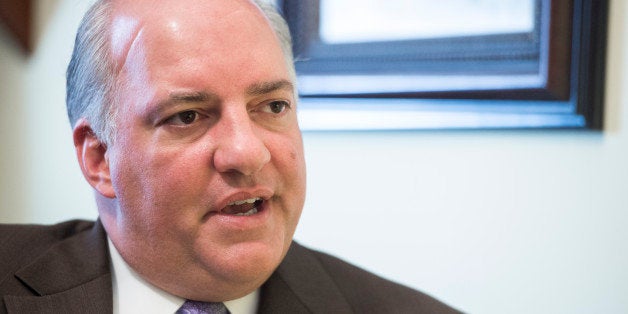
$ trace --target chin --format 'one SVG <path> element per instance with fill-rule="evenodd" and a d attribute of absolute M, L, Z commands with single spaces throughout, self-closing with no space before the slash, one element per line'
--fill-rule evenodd
<path fill-rule="evenodd" d="M 271 275 L 279 265 L 286 253 L 289 245 L 284 243 L 276 244 L 264 242 L 246 242 L 228 246 L 219 252 L 203 254 L 202 261 L 204 268 L 218 281 L 224 284 L 227 294 L 233 299 L 241 297 L 260 287 Z"/>

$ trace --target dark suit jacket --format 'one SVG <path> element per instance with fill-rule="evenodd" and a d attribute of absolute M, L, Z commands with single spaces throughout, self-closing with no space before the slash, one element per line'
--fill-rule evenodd
<path fill-rule="evenodd" d="M 109 256 L 105 232 L 100 222 L 71 221 L 51 226 L 17 225 L 0 226 L 0 313 L 112 313 L 112 287 Z M 293 243 L 285 259 L 262 288 L 259 307 L 259 313 L 459 313 L 453 309 L 426 295 L 383 279 L 323 253 L 313 251 Z"/>

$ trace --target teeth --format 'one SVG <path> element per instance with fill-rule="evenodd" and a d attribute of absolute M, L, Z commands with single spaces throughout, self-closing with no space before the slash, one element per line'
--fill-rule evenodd
<path fill-rule="evenodd" d="M 253 198 L 251 199 L 244 200 L 238 201 L 233 202 L 229 204 L 228 205 L 228 206 L 237 205 L 250 204 L 254 203 L 259 200 L 261 200 L 261 198 Z"/>
<path fill-rule="evenodd" d="M 234 214 L 236 215 L 234 216 L 250 216 L 256 214 L 258 212 L 257 208 L 252 208 L 252 209 L 245 213 Z"/>

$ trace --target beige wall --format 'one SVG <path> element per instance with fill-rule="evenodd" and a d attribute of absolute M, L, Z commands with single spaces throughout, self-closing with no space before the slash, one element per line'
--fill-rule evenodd
<path fill-rule="evenodd" d="M 27 64 L 27 60 L 19 56 L 17 52 L 18 48 L 4 44 L 10 40 L 7 34 L 0 28 L 0 86 L 0 221 L 18 221 L 28 212 L 26 197 L 27 180 L 22 170 L 24 163 L 23 156 L 26 150 L 23 133 L 23 126 L 25 122 L 25 104 L 23 86 L 25 79 L 23 70 Z"/>
<path fill-rule="evenodd" d="M 42 0 L 35 2 L 35 52 L 30 56 L 24 56 L 18 48 L 12 44 L 4 29 L 0 30 L 0 131 L 0 165 L 2 172 L 0 179 L 0 222 L 52 222 L 71 217 L 96 217 L 90 190 L 84 184 L 74 157 L 70 129 L 65 112 L 65 71 L 71 52 L 74 34 L 82 14 L 86 10 L 87 0 Z"/>
<path fill-rule="evenodd" d="M 466 311 L 476 313 L 628 313 L 628 227 L 628 97 L 628 7 L 624 0 L 611 0 L 611 13 L 606 100 L 607 130 L 602 133 L 566 131 L 419 132 L 389 133 L 308 133 L 304 134 L 308 167 L 308 198 L 297 238 L 305 244 L 332 252 L 364 267 L 432 294 Z M 96 214 L 90 190 L 83 181 L 75 161 L 64 105 L 64 71 L 70 54 L 74 31 L 86 4 L 83 0 L 40 0 L 37 7 L 38 37 L 35 54 L 25 59 L 9 42 L 5 33 L 0 34 L 0 221 L 48 223 L 76 217 L 94 218 Z"/>

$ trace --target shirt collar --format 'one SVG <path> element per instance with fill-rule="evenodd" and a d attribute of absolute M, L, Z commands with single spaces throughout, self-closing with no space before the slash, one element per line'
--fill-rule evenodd
<path fill-rule="evenodd" d="M 185 299 L 178 297 L 160 289 L 149 283 L 142 278 L 126 263 L 110 240 L 108 239 L 109 249 L 112 263 L 111 264 L 113 295 L 113 314 L 140 313 L 175 313 L 185 301 Z M 223 302 L 232 314 L 252 314 L 256 312 L 259 298 L 259 289 L 239 299 Z"/>

